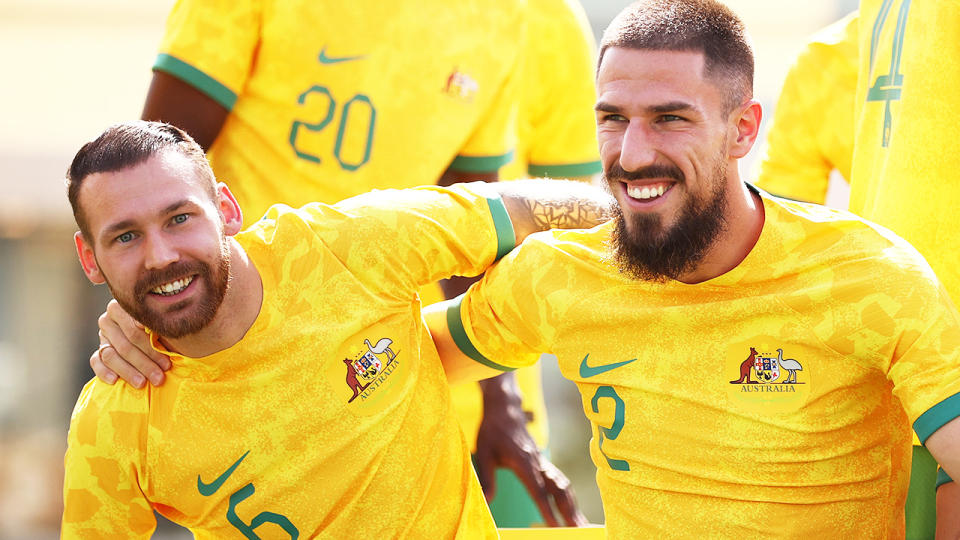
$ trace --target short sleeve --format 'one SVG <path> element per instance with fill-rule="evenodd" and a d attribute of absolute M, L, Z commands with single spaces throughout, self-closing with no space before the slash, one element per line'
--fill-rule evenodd
<path fill-rule="evenodd" d="M 296 213 L 351 273 L 374 289 L 405 296 L 423 285 L 454 275 L 476 276 L 514 247 L 515 235 L 511 221 L 501 198 L 482 181 L 445 188 L 434 186 L 400 190 L 377 190 L 342 201 L 336 205 L 308 204 Z M 268 212 L 263 221 L 283 219 L 276 207 Z"/>
<path fill-rule="evenodd" d="M 545 246 L 534 239 L 540 235 L 532 235 L 517 249 L 512 252 L 491 269 L 462 296 L 450 302 L 447 307 L 447 321 L 452 336 L 459 349 L 469 357 L 492 368 L 506 371 L 534 364 L 542 352 L 549 352 L 549 330 L 556 327 L 549 322 L 553 319 L 548 292 L 537 283 L 550 274 L 549 266 L 537 262 L 546 260 L 538 255 Z"/>
<path fill-rule="evenodd" d="M 153 70 L 167 73 L 189 83 L 230 111 L 243 90 L 252 67 L 260 37 L 261 17 L 259 0 L 178 0 L 168 17 L 165 34 Z"/>
<path fill-rule="evenodd" d="M 596 100 L 596 91 L 594 86 L 595 40 L 583 9 L 577 1 L 542 2 L 541 14 L 534 14 L 529 33 L 530 53 L 527 63 L 524 88 L 524 104 L 520 112 L 520 122 L 529 123 L 528 140 L 521 142 L 528 146 L 527 171 L 530 176 L 561 178 L 589 176 L 600 172 L 594 108 Z"/>
<path fill-rule="evenodd" d="M 857 17 L 852 14 L 822 31 L 802 52 L 788 73 L 775 109 L 772 125 L 766 137 L 766 144 L 757 179 L 757 185 L 775 195 L 809 202 L 824 203 L 831 172 L 835 169 L 849 181 L 853 154 L 854 108 L 857 78 Z"/>
<path fill-rule="evenodd" d="M 68 437 L 68 449 L 65 457 L 64 504 L 61 534 L 62 538 L 116 538 L 119 533 L 126 538 L 150 538 L 156 524 L 152 508 L 143 493 L 139 483 L 139 475 L 142 452 L 137 434 L 145 432 L 145 411 L 133 404 L 143 401 L 124 399 L 120 395 L 135 391 L 125 385 L 109 386 L 95 380 L 87 384 L 79 398 L 72 415 Z"/>
<path fill-rule="evenodd" d="M 894 346 L 888 376 L 894 386 L 894 393 L 902 403 L 921 443 L 943 425 L 960 415 L 960 317 L 944 289 L 935 283 L 910 283 L 905 280 L 897 285 L 910 293 L 899 295 L 903 300 L 895 319 L 900 326 Z M 864 325 L 878 328 L 887 323 L 875 319 L 884 315 L 874 310 L 874 317 L 865 314 Z"/>

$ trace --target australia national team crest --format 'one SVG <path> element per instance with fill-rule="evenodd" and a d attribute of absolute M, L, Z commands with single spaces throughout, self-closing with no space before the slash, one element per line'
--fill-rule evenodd
<path fill-rule="evenodd" d="M 801 350 L 797 347 L 792 349 L 773 340 L 757 339 L 756 345 L 749 343 L 732 346 L 728 349 L 725 374 L 736 378 L 726 378 L 729 396 L 736 399 L 753 403 L 777 404 L 787 406 L 805 401 L 809 391 L 809 374 L 804 365 L 806 362 L 800 354 L 791 354 L 791 350 Z"/>
<path fill-rule="evenodd" d="M 346 369 L 345 383 L 352 393 L 347 400 L 348 404 L 359 398 L 363 400 L 370 399 L 387 380 L 401 363 L 397 358 L 399 352 L 393 349 L 393 340 L 387 337 L 378 339 L 374 344 L 368 339 L 364 339 L 365 348 L 358 351 L 355 355 L 343 359 Z"/>
<path fill-rule="evenodd" d="M 446 95 L 468 103 L 472 101 L 479 88 L 477 81 L 467 73 L 463 72 L 458 68 L 454 68 L 447 78 L 443 90 Z"/>

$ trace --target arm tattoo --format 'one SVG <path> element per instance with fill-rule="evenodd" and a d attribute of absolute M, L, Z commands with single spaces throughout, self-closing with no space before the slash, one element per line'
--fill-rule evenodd
<path fill-rule="evenodd" d="M 534 200 L 526 199 L 524 204 L 532 217 L 536 227 L 542 230 L 558 228 L 563 229 L 592 227 L 610 219 L 611 215 L 609 206 L 600 204 L 594 201 L 578 199 L 552 200 Z"/>

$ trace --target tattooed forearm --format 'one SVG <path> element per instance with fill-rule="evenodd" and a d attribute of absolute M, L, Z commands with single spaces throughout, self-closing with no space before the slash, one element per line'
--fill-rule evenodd
<path fill-rule="evenodd" d="M 590 228 L 612 218 L 613 199 L 606 193 L 585 183 L 553 180 L 529 180 L 501 183 L 497 185 L 509 213 L 519 241 L 529 233 L 555 228 Z"/>

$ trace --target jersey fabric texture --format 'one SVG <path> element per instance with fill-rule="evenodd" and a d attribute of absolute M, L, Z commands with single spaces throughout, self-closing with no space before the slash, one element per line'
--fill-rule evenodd
<path fill-rule="evenodd" d="M 849 182 L 853 152 L 854 101 L 857 78 L 857 40 L 858 20 L 855 12 L 817 33 L 801 53 L 788 73 L 775 109 L 772 124 L 766 136 L 765 150 L 757 178 L 757 185 L 772 193 L 793 199 L 821 203 L 825 203 L 830 174 L 835 169 Z"/>
<path fill-rule="evenodd" d="M 175 355 L 164 386 L 139 390 L 124 384 L 109 386 L 95 379 L 86 386 L 72 415 L 66 464 L 64 538 L 148 538 L 155 526 L 153 510 L 192 530 L 197 538 L 268 537 L 347 538 L 360 528 L 375 538 L 496 538 L 495 528 L 471 465 L 468 449 L 451 409 L 446 378 L 421 318 L 417 287 L 451 274 L 475 275 L 513 245 L 513 231 L 500 198 L 483 198 L 482 184 L 459 188 L 376 191 L 332 206 L 273 207 L 262 220 L 236 237 L 259 270 L 264 290 L 263 307 L 242 341 L 225 350 L 198 360 Z"/>
<path fill-rule="evenodd" d="M 172 10 L 154 69 L 174 75 L 195 87 L 231 111 L 208 155 L 218 177 L 230 184 L 250 223 L 276 202 L 296 206 L 315 201 L 330 203 L 377 188 L 402 188 L 435 183 L 448 166 L 467 172 L 495 171 L 510 159 L 516 131 L 517 78 L 526 26 L 523 2 L 509 0 L 446 2 L 440 0 L 391 2 L 388 8 L 376 1 L 316 2 L 305 0 L 179 0 Z"/>
<path fill-rule="evenodd" d="M 501 369 L 523 366 L 544 349 L 557 355 L 562 373 L 577 384 L 594 433 L 591 450 L 611 538 L 677 537 L 720 538 L 767 537 L 902 537 L 911 448 L 910 422 L 922 441 L 960 412 L 960 317 L 923 258 L 902 239 L 847 212 L 762 195 L 766 221 L 757 244 L 740 265 L 723 275 L 694 286 L 674 281 L 658 284 L 629 279 L 612 264 L 608 246 L 612 223 L 586 231 L 553 232 L 531 236 L 447 311 L 452 334 L 463 352 L 496 368 L 497 359 L 510 359 Z"/>
<path fill-rule="evenodd" d="M 528 0 L 529 15 L 527 49 L 522 76 L 522 103 L 518 116 L 518 135 L 514 160 L 500 170 L 501 179 L 533 177 L 567 178 L 588 176 L 599 173 L 602 168 L 599 160 L 594 109 L 596 92 L 593 82 L 596 59 L 595 39 L 583 8 L 577 0 Z"/>
<path fill-rule="evenodd" d="M 513 160 L 498 171 L 501 179 L 514 179 L 530 177 L 548 177 L 561 178 L 587 176 L 601 172 L 593 110 L 596 99 L 593 77 L 595 61 L 595 41 L 583 8 L 577 0 L 529 0 L 528 5 L 528 49 L 521 78 L 523 101 L 518 113 L 516 149 Z M 522 395 L 525 410 L 532 412 L 533 420 L 526 426 L 539 446 L 545 448 L 548 442 L 548 430 L 539 363 L 516 373 L 517 382 Z M 474 383 L 454 386 L 452 398 L 471 447 L 475 452 L 476 436 L 482 417 L 482 396 Z"/>
<path fill-rule="evenodd" d="M 955 179 L 960 166 L 960 153 L 949 134 L 955 130 L 960 104 L 956 91 L 960 83 L 960 60 L 942 53 L 944 44 L 960 42 L 960 1 L 923 2 L 903 0 L 865 0 L 860 3 L 859 72 L 856 100 L 855 149 L 851 182 L 850 210 L 891 229 L 911 243 L 926 257 L 955 302 L 960 302 L 960 250 L 957 220 L 953 217 L 960 203 L 960 183 Z"/>

